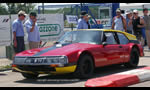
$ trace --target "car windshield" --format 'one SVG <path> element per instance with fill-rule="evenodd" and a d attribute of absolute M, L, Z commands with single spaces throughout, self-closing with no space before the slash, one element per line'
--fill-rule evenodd
<path fill-rule="evenodd" d="M 58 41 L 58 43 L 62 44 L 67 43 L 83 43 L 96 44 L 100 44 L 101 42 L 101 37 L 102 31 L 73 31 L 69 32 L 66 32 Z"/>

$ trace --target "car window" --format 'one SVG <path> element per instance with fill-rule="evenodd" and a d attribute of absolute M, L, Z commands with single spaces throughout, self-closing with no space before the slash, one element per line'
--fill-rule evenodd
<path fill-rule="evenodd" d="M 105 37 L 105 42 L 107 42 L 107 44 L 117 44 L 117 43 L 114 37 L 114 34 L 110 32 L 106 33 L 104 33 Z"/>
<path fill-rule="evenodd" d="M 86 31 L 82 30 L 84 31 L 73 31 L 65 33 L 66 34 L 62 36 L 58 41 L 58 42 L 62 44 L 67 43 L 83 43 L 96 44 L 100 44 L 101 42 L 101 38 L 102 34 L 101 36 L 102 32 L 100 31 Z"/>
<path fill-rule="evenodd" d="M 129 41 L 125 35 L 121 33 L 117 33 L 119 40 L 120 44 L 128 44 L 129 42 Z"/>

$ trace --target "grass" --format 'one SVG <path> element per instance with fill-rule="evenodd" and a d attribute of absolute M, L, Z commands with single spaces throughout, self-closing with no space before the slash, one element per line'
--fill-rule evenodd
<path fill-rule="evenodd" d="M 6 70 L 10 70 L 12 68 L 11 65 L 7 65 L 5 66 L 0 66 L 0 71 Z"/>

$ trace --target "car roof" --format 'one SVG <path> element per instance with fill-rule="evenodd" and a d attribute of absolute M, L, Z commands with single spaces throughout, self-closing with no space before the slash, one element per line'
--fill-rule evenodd
<path fill-rule="evenodd" d="M 73 31 L 77 31 L 82 31 L 80 30 L 85 31 L 94 31 L 92 30 L 97 31 L 110 32 L 118 32 L 123 34 L 130 40 L 137 40 L 136 36 L 135 35 L 129 34 L 129 33 L 118 30 L 108 29 L 80 29 L 76 30 Z"/>

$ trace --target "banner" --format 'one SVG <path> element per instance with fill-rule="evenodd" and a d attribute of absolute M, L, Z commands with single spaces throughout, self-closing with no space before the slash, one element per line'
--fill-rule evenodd
<path fill-rule="evenodd" d="M 11 35 L 10 30 L 10 20 L 9 15 L 1 15 L 0 18 L 0 46 L 10 45 L 11 39 L 11 38 L 10 35 L 11 37 L 10 33 Z"/>
<path fill-rule="evenodd" d="M 64 18 L 63 16 L 65 15 L 61 14 L 40 14 L 39 16 L 38 14 L 37 21 L 39 28 L 41 40 L 46 41 L 55 41 L 59 39 L 64 33 L 63 28 L 64 30 Z"/>
<path fill-rule="evenodd" d="M 77 24 L 78 20 L 78 17 L 74 15 L 66 15 L 66 16 L 68 23 L 72 23 Z"/>
<path fill-rule="evenodd" d="M 57 41 L 64 33 L 64 15 L 62 14 L 38 14 L 37 18 L 38 28 L 39 26 L 40 38 L 41 40 L 46 42 L 51 41 Z M 9 16 L 10 15 L 0 15 L 0 46 L 3 46 L 10 45 L 11 41 L 12 43 L 13 34 L 11 29 L 13 21 L 18 18 L 18 15 L 11 15 L 11 20 Z M 25 42 L 25 43 L 29 42 L 27 40 L 28 35 L 25 27 L 24 25 L 25 38 L 24 36 Z M 29 20 L 29 16 L 27 16 L 23 22 L 23 25 L 28 18 Z"/>

